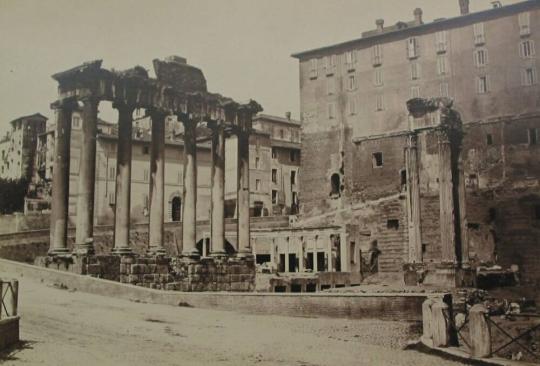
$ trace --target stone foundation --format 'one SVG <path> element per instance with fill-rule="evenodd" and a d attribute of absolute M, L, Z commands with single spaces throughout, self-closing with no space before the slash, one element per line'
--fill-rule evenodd
<path fill-rule="evenodd" d="M 217 258 L 203 258 L 199 260 L 186 259 L 182 258 L 177 259 L 174 265 L 177 281 L 167 284 L 166 288 L 169 290 L 174 290 L 190 292 L 193 291 L 217 291 L 250 292 L 255 290 L 255 263 L 253 258 L 221 257 Z"/>
<path fill-rule="evenodd" d="M 189 292 L 220 291 L 247 292 L 255 290 L 255 263 L 253 258 L 244 258 L 230 257 L 193 259 L 189 258 L 160 256 L 147 257 L 137 256 L 71 256 L 50 256 L 38 257 L 34 265 L 100 278 L 156 289 L 162 289 Z"/>

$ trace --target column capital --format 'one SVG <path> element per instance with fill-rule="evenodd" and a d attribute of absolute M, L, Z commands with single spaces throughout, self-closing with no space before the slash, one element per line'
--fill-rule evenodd
<path fill-rule="evenodd" d="M 101 100 L 100 98 L 94 95 L 87 95 L 80 97 L 79 100 L 80 101 L 85 105 L 90 104 L 94 104 L 97 106 Z"/>
<path fill-rule="evenodd" d="M 72 111 L 78 108 L 78 104 L 76 99 L 73 97 L 68 97 L 70 98 L 61 99 L 51 103 L 50 108 L 54 110 L 59 109 L 68 110 Z"/>
<path fill-rule="evenodd" d="M 135 105 L 124 103 L 126 102 L 120 101 L 115 101 L 112 103 L 112 107 L 120 111 L 124 111 L 129 112 L 129 111 L 133 112 L 137 107 Z"/>

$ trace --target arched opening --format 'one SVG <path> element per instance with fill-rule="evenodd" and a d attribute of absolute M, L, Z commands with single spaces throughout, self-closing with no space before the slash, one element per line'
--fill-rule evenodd
<path fill-rule="evenodd" d="M 180 197 L 177 196 L 172 199 L 171 204 L 171 210 L 172 222 L 176 221 L 176 222 L 181 220 L 181 211 L 182 213 L 181 201 Z"/>

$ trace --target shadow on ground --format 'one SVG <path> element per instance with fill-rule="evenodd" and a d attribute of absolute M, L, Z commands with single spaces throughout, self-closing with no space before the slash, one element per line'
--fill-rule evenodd
<path fill-rule="evenodd" d="M 36 341 L 26 341 L 22 340 L 1 351 L 0 352 L 0 363 L 7 361 L 11 361 L 18 360 L 17 355 L 21 351 L 29 349 L 33 349 L 33 345 L 37 343 Z"/>

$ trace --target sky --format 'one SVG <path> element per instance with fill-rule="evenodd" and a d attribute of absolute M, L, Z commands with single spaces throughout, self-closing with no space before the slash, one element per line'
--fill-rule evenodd
<path fill-rule="evenodd" d="M 383 17 L 386 26 L 413 19 L 413 9 L 419 7 L 423 9 L 425 23 L 437 18 L 459 16 L 458 0 L 0 0 L 0 135 L 8 130 L 10 121 L 20 116 L 40 112 L 51 119 L 50 103 L 56 99 L 56 84 L 51 75 L 87 61 L 102 59 L 104 68 L 124 69 L 139 65 L 153 72 L 152 59 L 176 55 L 187 58 L 188 63 L 201 68 L 206 77 L 209 91 L 220 93 L 239 101 L 254 99 L 262 105 L 265 113 L 283 116 L 289 110 L 293 118 L 299 119 L 299 88 L 298 61 L 289 56 L 293 53 L 358 38 L 362 32 L 375 28 L 375 19 Z M 109 103 L 100 103 L 100 118 L 116 123 L 116 114 Z M 490 8 L 491 0 L 471 0 L 471 12 Z M 502 0 L 504 6 L 519 0 Z"/>

